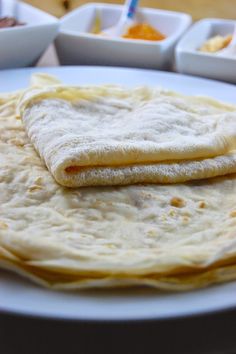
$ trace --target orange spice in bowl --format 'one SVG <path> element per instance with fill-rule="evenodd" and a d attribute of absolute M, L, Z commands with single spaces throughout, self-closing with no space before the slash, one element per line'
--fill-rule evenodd
<path fill-rule="evenodd" d="M 137 39 L 153 41 L 158 41 L 162 40 L 166 38 L 163 34 L 154 28 L 150 25 L 146 23 L 139 23 L 129 27 L 127 31 L 122 37 L 128 39 Z"/>

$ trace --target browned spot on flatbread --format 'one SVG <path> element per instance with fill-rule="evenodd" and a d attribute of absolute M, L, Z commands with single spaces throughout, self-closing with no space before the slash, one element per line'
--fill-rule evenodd
<path fill-rule="evenodd" d="M 206 208 L 206 203 L 204 201 L 200 201 L 198 205 L 199 208 Z"/>
<path fill-rule="evenodd" d="M 8 224 L 2 221 L 0 221 L 0 229 L 8 229 Z"/>
<path fill-rule="evenodd" d="M 177 208 L 181 208 L 185 206 L 186 204 L 186 203 L 182 198 L 178 197 L 173 197 L 170 202 L 170 205 L 175 207 Z"/>
<path fill-rule="evenodd" d="M 70 166 L 66 168 L 65 167 L 65 172 L 68 173 L 75 173 L 79 172 L 81 168 L 77 166 Z"/>

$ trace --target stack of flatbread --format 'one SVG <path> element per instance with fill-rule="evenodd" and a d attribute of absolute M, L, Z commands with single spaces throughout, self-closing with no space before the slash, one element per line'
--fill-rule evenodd
<path fill-rule="evenodd" d="M 236 174 L 236 107 L 221 103 L 207 97 L 189 97 L 158 88 L 139 87 L 131 89 L 117 86 L 68 87 L 45 75 L 36 75 L 32 87 L 23 92 L 1 95 L 0 103 L 0 265 L 21 273 L 44 285 L 58 289 L 77 288 L 146 285 L 168 290 L 186 290 L 218 282 L 236 279 Z"/>

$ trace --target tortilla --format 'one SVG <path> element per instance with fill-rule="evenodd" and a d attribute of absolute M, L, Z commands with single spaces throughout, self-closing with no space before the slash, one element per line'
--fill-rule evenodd
<path fill-rule="evenodd" d="M 139 185 L 107 187 L 66 188 L 58 185 L 34 149 L 25 131 L 21 121 L 15 117 L 15 110 L 17 94 L 0 97 L 0 164 L 0 266 L 20 273 L 43 285 L 59 289 L 146 285 L 169 290 L 185 290 L 205 286 L 209 284 L 236 279 L 236 207 L 235 203 L 236 175 L 232 174 L 227 176 L 179 184 Z"/>
<path fill-rule="evenodd" d="M 121 87 L 107 86 L 74 87 L 59 85 L 49 87 L 33 88 L 25 93 L 19 103 L 18 110 L 23 121 L 30 139 L 51 173 L 59 184 L 70 187 L 105 185 L 123 185 L 141 183 L 177 183 L 197 179 L 207 178 L 236 172 L 236 161 L 234 149 L 236 148 L 236 107 L 224 104 L 208 98 L 183 96 L 166 90 L 143 87 L 131 89 Z"/>

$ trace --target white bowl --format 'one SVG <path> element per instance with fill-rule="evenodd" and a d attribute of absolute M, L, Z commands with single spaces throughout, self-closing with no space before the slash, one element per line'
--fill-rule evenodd
<path fill-rule="evenodd" d="M 48 46 L 55 38 L 58 32 L 59 22 L 56 18 L 44 12 L 29 5 L 19 2 L 17 9 L 17 19 L 21 22 L 26 23 L 26 25 L 0 29 L 0 69 L 23 67 L 33 65 Z M 14 0 L 2 0 L 2 8 L 1 17 L 6 16 L 14 16 Z"/>
<path fill-rule="evenodd" d="M 177 41 L 191 23 L 191 18 L 188 14 L 153 9 L 141 8 L 137 14 L 137 20 L 147 22 L 168 37 L 164 40 L 155 42 L 151 41 L 123 39 L 119 38 L 108 38 L 101 36 L 94 35 L 89 32 L 94 20 L 97 9 L 100 13 L 102 22 L 102 27 L 106 28 L 116 24 L 121 14 L 122 6 L 97 3 L 92 3 L 80 7 L 62 18 L 59 35 L 56 40 L 56 47 L 60 63 L 66 65 L 80 64 L 93 65 L 108 65 L 138 67 L 155 68 L 168 68 L 173 61 L 174 47 Z"/>
<path fill-rule="evenodd" d="M 205 19 L 196 23 L 190 28 L 179 42 L 176 48 L 176 69 L 181 73 L 196 75 L 204 77 L 236 83 L 236 58 L 219 56 L 213 53 L 207 53 L 198 51 L 198 48 L 208 39 L 218 34 L 223 35 L 233 33 L 234 28 L 236 21 L 231 20 L 213 19 Z"/>

